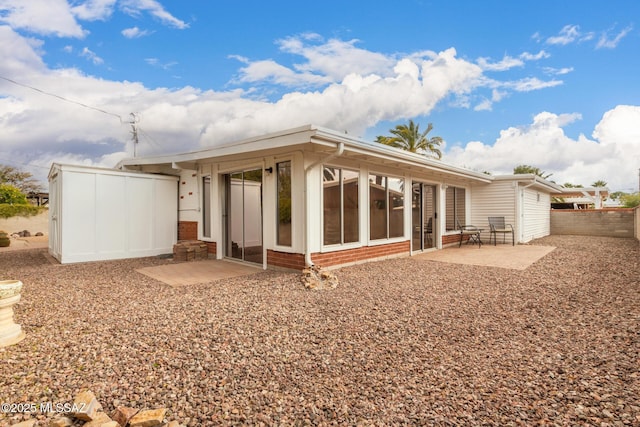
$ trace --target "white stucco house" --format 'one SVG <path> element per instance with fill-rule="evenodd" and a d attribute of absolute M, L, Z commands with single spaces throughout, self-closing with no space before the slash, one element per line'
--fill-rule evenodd
<path fill-rule="evenodd" d="M 561 187 L 533 175 L 493 176 L 449 165 L 444 162 L 375 143 L 369 143 L 329 129 L 308 125 L 189 153 L 133 158 L 121 161 L 111 173 L 136 174 L 177 179 L 177 185 L 164 187 L 163 201 L 173 198 L 178 202 L 154 207 L 156 211 L 175 209 L 175 224 L 165 226 L 177 229 L 177 240 L 197 239 L 207 243 L 211 255 L 218 259 L 229 258 L 270 267 L 301 269 L 306 265 L 316 264 L 327 267 L 436 250 L 460 240 L 457 224 L 471 224 L 484 228 L 488 240 L 488 216 L 503 216 L 516 228 L 516 242 L 524 242 L 549 234 L 550 194 L 563 191 Z M 134 209 L 126 215 L 137 215 Z"/>

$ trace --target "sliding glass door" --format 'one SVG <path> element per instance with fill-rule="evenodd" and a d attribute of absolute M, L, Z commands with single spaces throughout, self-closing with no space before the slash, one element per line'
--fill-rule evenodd
<path fill-rule="evenodd" d="M 248 262 L 263 264 L 262 201 L 262 169 L 246 170 L 225 175 L 226 199 L 226 227 L 225 256 Z"/>
<path fill-rule="evenodd" d="M 412 185 L 412 251 L 419 251 L 436 247 L 435 241 L 436 221 L 436 186 L 414 182 Z"/>

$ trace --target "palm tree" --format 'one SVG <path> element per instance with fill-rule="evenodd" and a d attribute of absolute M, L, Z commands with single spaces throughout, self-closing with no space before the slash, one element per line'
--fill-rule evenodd
<path fill-rule="evenodd" d="M 426 135 L 433 129 L 432 123 L 429 123 L 426 130 L 421 133 L 419 129 L 419 124 L 416 124 L 410 119 L 408 125 L 403 124 L 397 126 L 389 131 L 394 136 L 380 136 L 376 137 L 376 142 L 405 150 L 414 153 L 421 153 L 426 156 L 441 159 L 442 153 L 439 148 L 443 141 L 441 137 L 435 136 L 430 138 Z"/>
<path fill-rule="evenodd" d="M 547 173 L 541 170 L 537 167 L 535 167 L 528 165 L 518 165 L 513 169 L 513 174 L 533 174 L 538 176 L 544 179 L 547 179 L 554 174 L 551 173 L 547 174 Z"/>
<path fill-rule="evenodd" d="M 607 186 L 607 182 L 603 180 L 596 180 L 592 185 L 592 187 L 605 187 Z"/>

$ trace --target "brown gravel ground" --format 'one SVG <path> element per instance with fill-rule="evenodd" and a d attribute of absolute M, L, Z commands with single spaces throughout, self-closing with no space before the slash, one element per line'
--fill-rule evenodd
<path fill-rule="evenodd" d="M 640 244 L 632 239 L 565 236 L 550 236 L 531 243 L 557 246 L 556 250 L 524 271 L 460 265 L 404 258 L 338 269 L 339 288 L 326 291 L 305 291 L 297 274 L 267 271 L 252 276 L 175 289 L 133 271 L 137 268 L 169 262 L 157 258 L 52 266 L 41 249 L 1 253 L 0 268 L 4 277 L 24 281 L 23 298 L 16 308 L 16 319 L 28 333 L 20 344 L 0 350 L 0 400 L 11 403 L 68 402 L 81 390 L 91 389 L 109 412 L 118 404 L 144 408 L 168 407 L 168 419 L 177 419 L 190 425 L 456 425 L 640 425 Z M 22 420 L 24 415 L 0 414 L 0 427 Z"/>

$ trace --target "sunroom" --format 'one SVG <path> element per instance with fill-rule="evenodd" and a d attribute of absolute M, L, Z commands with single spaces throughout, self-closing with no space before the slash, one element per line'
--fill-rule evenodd
<path fill-rule="evenodd" d="M 369 143 L 332 130 L 310 125 L 195 152 L 175 155 L 127 159 L 118 164 L 119 169 L 179 176 L 178 203 L 178 239 L 207 241 L 211 256 L 221 260 L 225 258 L 272 267 L 302 269 L 306 265 L 337 266 L 437 249 L 460 239 L 456 224 L 466 224 L 471 216 L 471 189 L 491 184 L 492 178 L 485 174 L 451 166 L 439 161 L 379 144 Z"/>

